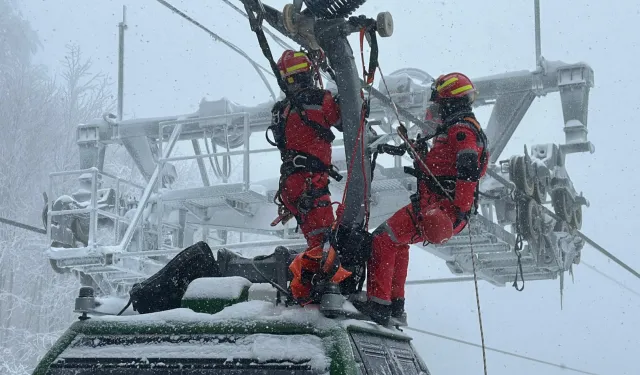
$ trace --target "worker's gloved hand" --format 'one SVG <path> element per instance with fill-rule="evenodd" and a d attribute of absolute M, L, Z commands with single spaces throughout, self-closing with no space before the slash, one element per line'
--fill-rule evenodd
<path fill-rule="evenodd" d="M 463 210 L 456 206 L 454 206 L 456 209 L 456 220 L 454 223 L 453 227 L 455 228 L 459 225 L 464 221 L 468 221 L 471 212 L 470 210 L 466 211 Z"/>
<path fill-rule="evenodd" d="M 379 144 L 377 147 L 377 151 L 380 153 L 385 153 L 390 155 L 399 156 L 403 156 L 406 151 L 406 144 L 402 143 L 400 146 L 396 146 L 388 144 Z"/>

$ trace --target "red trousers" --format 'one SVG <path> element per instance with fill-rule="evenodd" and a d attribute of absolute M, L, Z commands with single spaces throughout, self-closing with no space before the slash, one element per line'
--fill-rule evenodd
<path fill-rule="evenodd" d="M 289 267 L 294 276 L 290 286 L 293 296 L 298 300 L 308 299 L 312 287 L 308 275 L 312 275 L 319 271 L 322 254 L 322 247 L 325 236 L 330 230 L 334 220 L 334 215 L 329 194 L 324 194 L 308 201 L 310 207 L 305 207 L 303 195 L 310 190 L 318 190 L 328 187 L 328 175 L 324 173 L 317 173 L 301 172 L 290 175 L 284 182 L 281 191 L 281 199 L 288 210 L 295 215 L 301 230 L 307 242 L 307 250 L 297 256 Z"/>
<path fill-rule="evenodd" d="M 409 258 L 409 245 L 414 243 L 425 242 L 440 244 L 445 242 L 463 229 L 465 225 L 464 221 L 453 228 L 458 216 L 458 211 L 448 199 L 434 194 L 424 186 L 420 186 L 420 215 L 415 215 L 412 203 L 400 209 L 385 222 L 378 227 L 374 233 L 372 248 L 372 253 L 367 266 L 367 293 L 370 299 L 385 304 L 394 299 L 404 298 L 404 286 L 406 281 Z"/>
<path fill-rule="evenodd" d="M 334 220 L 333 208 L 331 206 L 331 198 L 329 194 L 324 194 L 312 200 L 311 208 L 305 209 L 304 204 L 300 204 L 300 200 L 304 193 L 313 189 L 318 190 L 326 188 L 329 182 L 327 173 L 318 173 L 300 172 L 291 175 L 284 182 L 281 191 L 281 197 L 282 201 L 288 210 L 297 218 L 300 229 L 305 237 L 309 248 L 313 248 L 322 244 L 325 234 L 329 231 Z M 324 202 L 322 206 L 318 206 L 319 202 Z"/>

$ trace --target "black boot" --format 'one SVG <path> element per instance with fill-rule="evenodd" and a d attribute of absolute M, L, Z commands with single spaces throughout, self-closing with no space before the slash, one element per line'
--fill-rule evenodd
<path fill-rule="evenodd" d="M 357 301 L 353 301 L 352 304 L 363 314 L 368 316 L 375 322 L 381 325 L 385 326 L 389 324 L 389 320 L 391 316 L 391 305 L 386 305 L 372 301 L 373 300 L 369 300 L 365 302 Z"/>
<path fill-rule="evenodd" d="M 220 273 L 215 259 L 209 246 L 204 242 L 198 242 L 179 253 L 166 265 L 158 272 L 142 282 L 134 285 L 130 293 L 133 309 L 141 314 L 168 310 L 180 307 L 182 298 L 188 286 L 193 280 L 203 277 L 219 277 Z"/>
<path fill-rule="evenodd" d="M 404 308 L 405 301 L 403 297 L 399 299 L 393 299 L 391 302 L 391 314 L 392 318 L 402 325 L 407 325 L 407 315 Z"/>

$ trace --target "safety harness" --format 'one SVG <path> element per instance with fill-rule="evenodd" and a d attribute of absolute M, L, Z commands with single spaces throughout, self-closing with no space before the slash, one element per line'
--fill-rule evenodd
<path fill-rule="evenodd" d="M 486 136 L 480 125 L 472 114 L 454 116 L 438 127 L 433 135 L 429 137 L 417 137 L 414 148 L 419 155 L 424 159 L 429 150 L 428 141 L 439 136 L 447 134 L 451 126 L 462 122 L 468 126 L 482 143 L 482 150 L 479 159 L 479 163 L 480 169 L 485 164 L 488 156 L 486 148 L 487 142 Z M 405 173 L 412 175 L 418 180 L 418 184 L 422 182 L 434 193 L 438 196 L 449 199 L 454 199 L 456 186 L 457 176 L 432 176 L 426 173 L 420 167 L 413 154 L 410 154 L 414 161 L 414 167 L 404 167 Z M 420 204 L 420 190 L 418 187 L 415 193 L 410 196 L 413 214 L 419 222 L 422 218 Z M 469 213 L 462 213 L 453 225 L 454 228 L 458 227 L 464 220 L 466 226 Z M 479 182 L 474 193 L 474 216 L 478 211 Z M 413 222 L 419 233 L 419 227 L 417 222 Z"/>
<path fill-rule="evenodd" d="M 320 139 L 330 144 L 335 140 L 335 136 L 330 129 L 325 127 L 318 123 L 307 118 L 306 120 L 302 117 L 300 107 L 293 106 L 290 100 L 287 98 L 276 103 L 272 111 L 272 121 L 265 133 L 265 138 L 272 146 L 276 146 L 280 151 L 282 160 L 281 175 L 285 178 L 296 172 L 305 171 L 316 173 L 326 173 L 338 182 L 344 177 L 339 174 L 337 168 L 333 165 L 326 165 L 318 158 L 310 154 L 295 150 L 288 149 L 287 142 L 285 134 L 286 126 L 293 109 L 299 114 L 303 124 L 313 129 Z M 268 135 L 270 130 L 275 138 L 271 140 Z"/>
<path fill-rule="evenodd" d="M 342 177 L 333 166 L 327 166 L 314 156 L 304 153 L 287 149 L 285 133 L 285 127 L 292 108 L 298 113 L 302 122 L 307 126 L 313 128 L 322 139 L 330 143 L 336 138 L 330 130 L 311 120 L 307 117 L 306 112 L 296 96 L 291 91 L 280 75 L 279 70 L 271 52 L 267 39 L 262 28 L 263 15 L 260 11 L 256 16 L 245 3 L 246 9 L 252 31 L 256 34 L 261 50 L 268 61 L 280 88 L 285 95 L 285 99 L 276 103 L 272 111 L 272 124 L 267 128 L 266 138 L 269 143 L 280 149 L 282 162 L 279 189 L 274 197 L 274 202 L 278 207 L 279 216 L 270 224 L 275 227 L 279 222 L 285 223 L 293 217 L 292 213 L 287 210 L 281 199 L 281 190 L 284 180 L 293 173 L 302 171 L 317 172 L 326 172 L 333 178 L 339 181 Z M 316 198 L 328 193 L 328 186 L 323 189 L 306 191 L 297 204 L 303 210 L 309 210 L 304 203 L 309 201 L 313 202 Z M 269 129 L 274 133 L 274 140 L 269 139 L 268 134 Z M 299 225 L 302 217 L 297 217 Z M 286 111 L 286 116 L 281 115 Z"/>

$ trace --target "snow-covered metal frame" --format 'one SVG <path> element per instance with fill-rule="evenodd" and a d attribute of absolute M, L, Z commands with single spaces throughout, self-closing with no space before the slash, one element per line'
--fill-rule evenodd
<path fill-rule="evenodd" d="M 256 247 L 257 243 L 231 244 L 226 242 L 226 231 L 262 234 L 279 238 L 263 246 L 304 246 L 304 241 L 290 224 L 270 227 L 270 220 L 277 214 L 272 199 L 277 187 L 277 178 L 264 181 L 250 181 L 250 166 L 253 155 L 278 149 L 250 149 L 250 134 L 264 132 L 271 119 L 272 100 L 249 108 L 224 99 L 213 101 L 202 100 L 198 112 L 186 115 L 118 121 L 109 116 L 78 126 L 81 168 L 86 173 L 79 178 L 80 190 L 72 195 L 54 195 L 51 187 L 49 195 L 47 226 L 52 246 L 47 253 L 57 271 L 74 270 L 112 285 L 132 283 L 157 271 L 173 255 L 196 240 L 194 234 L 200 230 L 202 240 L 219 244 L 211 247 Z M 428 251 L 443 259 L 454 274 L 471 274 L 470 240 L 476 254 L 480 278 L 499 286 L 511 281 L 521 265 L 524 280 L 555 279 L 579 261 L 583 242 L 572 234 L 568 226 L 545 215 L 534 205 L 518 203 L 513 190 L 534 197 L 539 204 L 551 203 L 556 213 L 578 229 L 582 220 L 582 206 L 589 203 L 574 189 L 565 165 L 565 155 L 576 152 L 593 152 L 594 148 L 587 138 L 588 95 L 593 83 L 593 70 L 585 63 L 548 62 L 539 57 L 537 70 L 513 72 L 473 79 L 480 92 L 474 106 L 494 106 L 485 130 L 490 144 L 492 166 L 481 183 L 481 214 L 473 218 L 469 228 L 443 245 L 424 247 Z M 337 76 L 337 83 L 330 82 L 327 89 L 340 93 L 345 129 L 343 149 L 337 141 L 334 149 L 334 161 L 344 176 L 352 154 L 361 157 L 356 140 L 360 117 L 362 87 L 346 36 L 355 29 L 343 19 L 316 19 L 311 17 L 314 41 L 322 45 Z M 381 82 L 378 89 L 366 87 L 372 97 L 364 155 L 365 161 L 377 144 L 398 139 L 393 135 L 396 116 L 393 104 L 397 105 L 398 115 L 413 134 L 428 127 L 419 120 L 424 114 L 433 77 L 420 69 L 406 68 L 392 73 L 385 78 L 391 100 Z M 353 168 L 346 202 L 363 202 L 371 205 L 370 227 L 375 227 L 408 202 L 409 195 L 415 191 L 415 179 L 403 173 L 401 157 L 395 157 L 394 167 L 376 166 L 373 181 L 368 181 L 369 169 Z M 530 151 L 499 162 L 500 155 L 535 98 L 559 91 L 564 117 L 565 144 L 533 144 Z M 99 205 L 100 197 L 115 195 L 115 202 L 126 201 L 119 191 L 113 192 L 103 184 L 105 148 L 113 144 L 123 144 L 147 183 L 137 199 L 129 200 L 128 213 L 121 215 L 121 203 Z M 203 160 L 209 158 L 242 155 L 243 182 L 211 185 Z M 293 35 L 284 28 L 282 13 L 255 0 L 243 0 L 247 8 L 261 11 L 269 25 L 309 49 L 309 31 Z M 169 187 L 178 177 L 173 163 L 188 159 L 197 160 L 203 185 L 180 190 Z M 347 222 L 355 228 L 362 222 L 364 206 L 347 204 Z M 171 150 L 177 141 L 192 141 L 194 155 L 171 157 Z M 117 241 L 106 245 L 96 238 L 99 228 L 112 225 Z M 231 148 L 226 152 L 201 153 L 200 144 L 209 140 L 217 145 Z M 345 187 L 344 182 L 329 185 L 333 196 L 343 196 Z M 98 219 L 99 215 L 108 216 L 110 212 L 117 212 L 116 223 Z M 516 232 L 522 234 L 526 244 L 517 251 L 513 250 L 520 242 Z M 91 240 L 78 241 L 85 227 Z M 363 196 L 365 184 L 371 186 L 369 198 Z M 210 237 L 209 229 L 216 229 L 221 236 Z M 91 213 L 84 222 L 78 215 Z M 167 241 L 167 231 L 174 235 Z"/>

